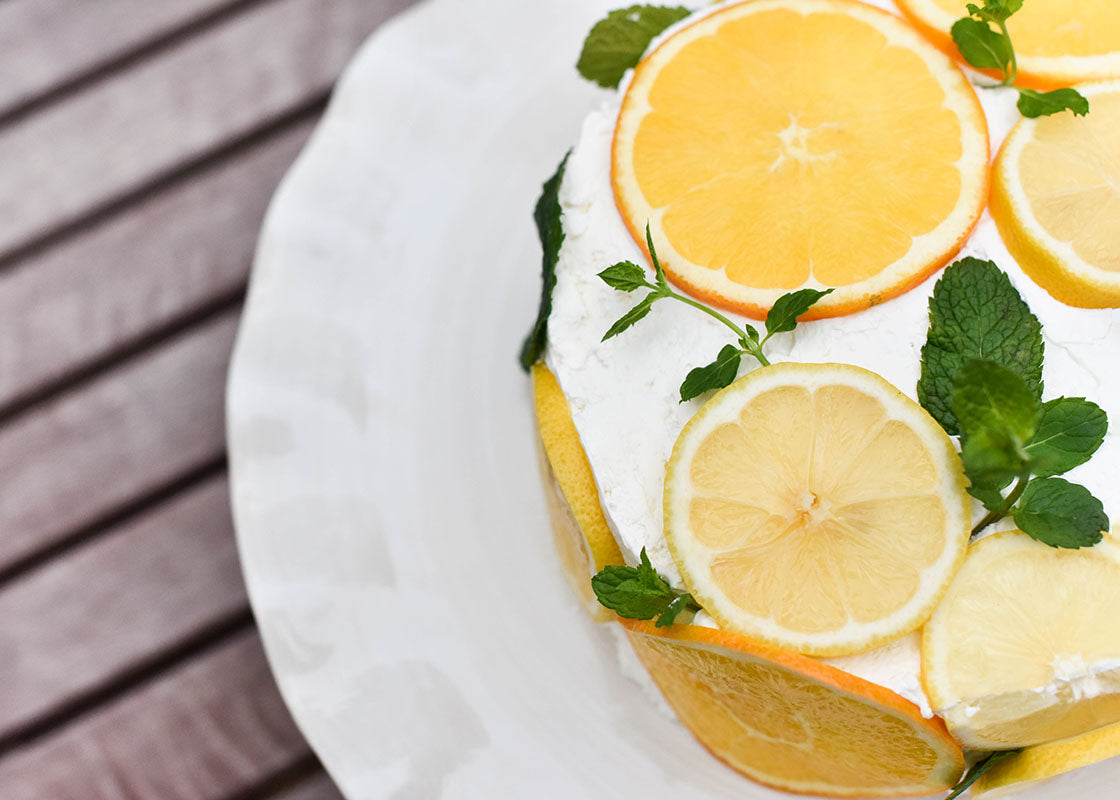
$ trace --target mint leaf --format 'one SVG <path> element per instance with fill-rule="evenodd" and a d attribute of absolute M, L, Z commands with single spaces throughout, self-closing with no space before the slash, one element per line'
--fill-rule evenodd
<path fill-rule="evenodd" d="M 974 359 L 967 362 L 957 374 L 953 383 L 952 409 L 965 438 L 984 432 L 1007 437 L 1020 447 L 1030 441 L 1037 431 L 1042 412 L 1042 406 L 1031 388 L 1018 374 L 992 361 Z"/>
<path fill-rule="evenodd" d="M 531 331 L 523 344 L 520 355 L 520 363 L 527 372 L 541 356 L 547 343 L 547 325 L 552 305 L 552 295 L 556 282 L 555 270 L 564 236 L 561 220 L 562 210 L 559 201 L 559 190 L 570 154 L 570 150 L 561 162 L 555 174 L 545 183 L 534 212 L 534 218 L 543 250 L 542 269 L 542 293 L 537 319 Z"/>
<path fill-rule="evenodd" d="M 985 486 L 975 482 L 967 488 L 969 494 L 980 501 L 988 511 L 1004 511 L 1005 501 L 1002 491 L 1014 476 L 1014 472 L 1006 472 L 1001 476 L 990 480 L 990 484 L 999 484 L 1002 478 L 1003 484 L 998 486 L 994 485 Z"/>
<path fill-rule="evenodd" d="M 970 18 L 958 19 L 951 28 L 952 37 L 960 53 L 967 63 L 978 69 L 997 69 L 1006 74 L 1011 63 L 1013 50 L 1009 39 L 1002 32 L 991 29 L 987 21 Z"/>
<path fill-rule="evenodd" d="M 720 352 L 715 361 L 708 365 L 690 370 L 680 388 L 681 403 L 690 400 L 712 390 L 724 388 L 734 381 L 737 376 L 743 351 L 733 345 L 727 345 Z"/>
<path fill-rule="evenodd" d="M 698 608 L 691 594 L 685 594 L 679 596 L 671 602 L 665 612 L 662 613 L 657 620 L 655 626 L 659 628 L 673 625 L 681 613 L 692 608 Z"/>
<path fill-rule="evenodd" d="M 654 292 L 646 296 L 639 304 L 632 308 L 611 326 L 600 341 L 606 341 L 620 334 L 648 315 L 654 302 L 659 299 L 659 295 Z"/>
<path fill-rule="evenodd" d="M 687 8 L 644 5 L 635 5 L 628 8 L 610 12 L 607 17 L 595 24 L 585 41 L 577 66 L 578 70 L 583 77 L 606 88 L 617 88 L 626 71 L 636 66 L 648 48 L 652 40 L 673 24 L 690 15 L 691 11 Z"/>
<path fill-rule="evenodd" d="M 608 566 L 592 577 L 592 587 L 600 604 L 625 618 L 647 620 L 657 618 L 657 627 L 665 627 L 673 624 L 682 611 L 700 609 L 690 594 L 678 594 L 653 568 L 643 547 L 638 566 Z"/>
<path fill-rule="evenodd" d="M 955 800 L 971 787 L 981 776 L 1005 759 L 1021 752 L 1020 749 L 994 752 L 974 764 L 945 800 Z"/>
<path fill-rule="evenodd" d="M 1068 110 L 1072 111 L 1076 116 L 1086 116 L 1090 111 L 1089 101 L 1075 89 L 1069 88 L 1063 88 L 1044 93 L 1025 88 L 1018 88 L 1020 96 L 1016 106 L 1024 117 L 1031 118 L 1053 115 Z"/>
<path fill-rule="evenodd" d="M 971 15 L 997 22 L 1004 22 L 1012 15 L 1021 9 L 1024 0 L 985 0 L 983 8 L 971 3 L 967 5 L 967 9 Z"/>
<path fill-rule="evenodd" d="M 997 500 L 996 495 L 1016 477 L 1026 472 L 1026 461 L 1021 446 L 1010 436 L 1002 432 L 987 430 L 981 430 L 963 439 L 961 457 L 966 476 L 970 482 L 969 493 L 981 500 L 990 511 L 1002 507 L 1002 498 Z"/>
<path fill-rule="evenodd" d="M 784 295 L 778 299 L 768 313 L 766 320 L 767 337 L 776 333 L 792 331 L 796 328 L 798 319 L 820 300 L 835 290 L 831 289 L 822 291 L 811 289 L 802 289 Z"/>
<path fill-rule="evenodd" d="M 646 237 L 647 245 L 655 271 L 657 285 L 663 289 L 668 289 L 668 282 L 663 268 L 658 257 L 652 238 L 651 227 L 647 220 L 646 233 Z"/>
<path fill-rule="evenodd" d="M 1097 405 L 1083 398 L 1060 398 L 1043 403 L 1041 420 L 1035 435 L 1026 448 L 1030 457 L 1032 472 L 1039 477 L 1048 477 L 1062 474 L 1088 461 L 1102 444 L 1108 428 L 1107 414 Z"/>
<path fill-rule="evenodd" d="M 1101 502 L 1084 487 L 1056 477 L 1034 479 L 1029 483 L 1014 514 L 1014 519 L 1018 527 L 1033 538 L 1053 547 L 1073 549 L 1092 546 L 1101 541 L 1110 523 Z"/>
<path fill-rule="evenodd" d="M 617 263 L 598 273 L 598 277 L 614 289 L 626 292 L 631 292 L 639 288 L 650 286 L 645 279 L 645 271 L 637 265 L 629 261 Z"/>
<path fill-rule="evenodd" d="M 920 404 L 952 435 L 960 434 L 960 429 L 952 410 L 953 382 L 957 373 L 969 359 L 980 358 L 995 362 L 1013 371 L 1025 380 L 1037 397 L 1041 396 L 1041 380 L 1044 349 L 1040 324 L 1006 277 L 993 262 L 967 257 L 948 267 L 937 283 L 929 305 L 930 327 L 927 341 L 922 350 L 922 374 L 917 388 Z"/>

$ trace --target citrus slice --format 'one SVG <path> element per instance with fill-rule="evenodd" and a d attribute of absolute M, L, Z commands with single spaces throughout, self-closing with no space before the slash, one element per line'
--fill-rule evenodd
<path fill-rule="evenodd" d="M 890 797 L 927 794 L 952 787 L 962 773 L 964 762 L 961 751 L 939 720 L 926 720 L 912 703 L 886 689 L 810 659 L 737 636 L 702 627 L 681 625 L 660 629 L 650 623 L 623 621 L 634 649 L 680 719 L 716 757 L 755 781 L 786 791 L 833 796 Z"/>
<path fill-rule="evenodd" d="M 1067 304 L 1085 308 L 1120 307 L 1120 81 L 1078 87 L 1090 100 L 1091 113 L 1081 118 L 1068 113 L 1018 122 L 1005 142 L 996 163 L 990 209 L 1006 245 L 1027 274 L 1054 297 Z"/>
<path fill-rule="evenodd" d="M 805 318 L 836 316 L 864 309 L 907 291 L 948 261 L 968 235 L 986 203 L 989 173 L 987 125 L 974 90 L 954 63 L 897 16 L 852 0 L 755 0 L 722 8 L 673 34 L 639 64 L 624 97 L 614 137 L 612 178 L 617 205 L 632 234 L 643 248 L 648 221 L 656 250 L 669 276 L 688 292 L 709 302 L 761 319 L 781 294 L 803 287 L 834 288 Z"/>
<path fill-rule="evenodd" d="M 846 655 L 879 646 L 909 633 L 925 621 L 963 559 L 969 534 L 969 505 L 959 456 L 946 433 L 925 411 L 873 372 L 848 365 L 787 363 L 756 370 L 715 395 L 687 424 L 676 442 L 667 469 L 664 498 L 665 538 L 690 592 L 723 628 L 810 655 Z"/>
<path fill-rule="evenodd" d="M 1015 787 L 1015 793 L 1027 787 L 1022 784 L 1046 779 L 1120 755 L 1120 725 L 1113 725 L 1071 739 L 1029 748 L 1000 762 L 981 777 L 974 785 L 972 791 L 975 796 L 989 795 L 993 798 L 1012 793 L 1009 787 Z"/>
<path fill-rule="evenodd" d="M 542 467 L 546 498 L 556 546 L 561 565 L 573 589 L 590 615 L 598 621 L 614 620 L 614 616 L 599 604 L 591 588 L 590 577 L 606 566 L 623 564 L 624 560 L 602 510 L 594 477 L 571 416 L 569 404 L 553 374 L 541 361 L 532 368 L 535 410 L 543 452 Z"/>
<path fill-rule="evenodd" d="M 968 747 L 990 750 L 1019 748 L 1076 736 L 1120 720 L 1120 546 L 1110 537 L 1091 549 L 1067 550 L 1048 547 L 1016 531 L 992 535 L 973 546 L 956 579 L 923 631 L 922 680 L 935 711 L 943 717 L 956 738 Z"/>
<path fill-rule="evenodd" d="M 1038 88 L 1053 88 L 1081 81 L 1120 77 L 1120 5 L 1113 0 L 1028 0 L 1007 22 L 1016 53 L 1019 71 L 1017 83 Z M 966 7 L 970 0 L 898 0 L 899 7 L 930 39 L 955 57 L 959 55 L 949 33 L 954 22 L 968 14 Z"/>

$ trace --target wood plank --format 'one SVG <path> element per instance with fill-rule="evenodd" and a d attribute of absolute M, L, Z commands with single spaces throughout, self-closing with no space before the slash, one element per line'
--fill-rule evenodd
<path fill-rule="evenodd" d="M 223 160 L 116 216 L 0 274 L 0 408 L 30 393 L 222 297 L 238 292 L 246 281 L 260 225 L 273 190 L 309 135 L 312 123 L 306 120 L 259 143 L 229 161 Z"/>
<path fill-rule="evenodd" d="M 0 570 L 55 542 L 67 534 L 198 467 L 221 457 L 224 452 L 224 382 L 237 319 L 236 308 L 101 377 L 18 417 L 0 432 L 0 529 Z"/>
<path fill-rule="evenodd" d="M 0 591 L 0 686 L 4 686 L 0 714 L 0 740 L 58 713 L 188 640 L 201 636 L 220 622 L 244 614 L 249 606 L 242 581 L 229 510 L 228 486 L 224 476 L 216 476 L 138 519 L 50 563 Z"/>
<path fill-rule="evenodd" d="M 6 77 L 0 84 L 0 114 L 119 58 L 149 41 L 161 38 L 230 4 L 236 0 L 99 0 L 95 4 L 70 0 L 8 0 L 0 3 L 0 74 Z"/>
<path fill-rule="evenodd" d="M 97 209 L 122 200 L 137 190 L 323 95 L 363 38 L 392 11 L 409 4 L 411 0 L 277 0 L 256 7 L 201 36 L 185 40 L 145 62 L 0 132 L 0 164 L 4 164 L 4 179 L 0 184 L 0 256 L 35 241 Z"/>
<path fill-rule="evenodd" d="M 342 795 L 328 775 L 324 772 L 320 772 L 312 777 L 270 799 L 271 800 L 343 800 Z"/>
<path fill-rule="evenodd" d="M 237 636 L 223 646 L 94 711 L 60 731 L 11 753 L 0 764 L 0 795 L 7 800 L 148 800 L 223 800 L 263 782 L 309 756 L 308 748 L 285 709 L 265 662 L 256 630 Z"/>

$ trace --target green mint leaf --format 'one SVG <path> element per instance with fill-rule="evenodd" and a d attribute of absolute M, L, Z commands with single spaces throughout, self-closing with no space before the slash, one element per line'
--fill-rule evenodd
<path fill-rule="evenodd" d="M 1002 491 L 1010 481 L 1009 477 L 1004 484 L 1000 486 L 986 486 L 974 484 L 966 488 L 969 494 L 980 501 L 988 511 L 1002 511 L 1004 507 L 1004 498 Z"/>
<path fill-rule="evenodd" d="M 601 340 L 606 341 L 620 334 L 648 315 L 653 304 L 660 296 L 655 292 L 649 294 L 637 305 L 632 308 L 611 326 Z"/>
<path fill-rule="evenodd" d="M 782 296 L 775 303 L 768 313 L 766 320 L 767 335 L 795 330 L 798 319 L 822 298 L 831 293 L 833 289 L 821 291 L 813 289 L 802 289 Z"/>
<path fill-rule="evenodd" d="M 1056 477 L 1034 479 L 1028 485 L 1014 514 L 1014 519 L 1018 527 L 1033 538 L 1053 547 L 1073 549 L 1092 546 L 1101 541 L 1110 524 L 1101 502 L 1084 487 Z"/>
<path fill-rule="evenodd" d="M 686 610 L 699 608 L 691 594 L 684 594 L 677 597 L 671 602 L 665 612 L 660 615 L 654 625 L 659 628 L 666 627 L 673 625 L 680 614 Z"/>
<path fill-rule="evenodd" d="M 953 436 L 961 432 L 952 410 L 952 388 L 957 373 L 969 359 L 982 358 L 995 362 L 1015 372 L 1028 383 L 1037 397 L 1041 397 L 1041 380 L 1044 349 L 1040 323 L 1020 297 L 1005 274 L 992 262 L 967 257 L 948 267 L 936 285 L 929 307 L 930 327 L 927 341 L 922 350 L 922 374 L 917 388 L 920 404 Z"/>
<path fill-rule="evenodd" d="M 1102 444 L 1108 428 L 1108 420 L 1106 412 L 1094 403 L 1082 398 L 1061 398 L 1043 403 L 1041 420 L 1035 435 L 1025 448 L 1030 457 L 1032 473 L 1040 477 L 1048 477 L 1062 474 L 1088 461 Z"/>
<path fill-rule="evenodd" d="M 562 211 L 559 201 L 559 190 L 570 154 L 570 150 L 560 164 L 555 174 L 544 184 L 542 193 L 535 208 L 534 217 L 543 251 L 542 268 L 542 293 L 537 320 L 522 346 L 519 362 L 527 372 L 541 356 L 547 342 L 547 324 L 551 311 L 553 290 L 556 282 L 555 270 L 564 236 L 563 228 L 561 223 Z"/>
<path fill-rule="evenodd" d="M 650 223 L 647 220 L 646 233 L 646 240 L 652 263 L 654 267 L 655 271 L 657 285 L 663 289 L 667 288 L 668 284 L 666 276 L 657 254 L 652 238 Z"/>
<path fill-rule="evenodd" d="M 955 800 L 971 787 L 980 777 L 1006 758 L 1018 754 L 1021 750 L 996 751 L 977 762 L 972 766 L 946 799 L 947 800 Z"/>
<path fill-rule="evenodd" d="M 649 620 L 667 613 L 677 596 L 670 586 L 653 568 L 643 547 L 640 564 L 636 567 L 620 566 L 608 566 L 592 577 L 592 587 L 600 603 L 605 607 L 614 611 L 624 618 Z"/>
<path fill-rule="evenodd" d="M 720 352 L 715 361 L 708 365 L 690 370 L 680 388 L 681 403 L 693 399 L 709 391 L 726 387 L 734 381 L 737 376 L 743 352 L 734 345 L 726 345 Z"/>
<path fill-rule="evenodd" d="M 640 288 L 649 286 L 645 279 L 645 271 L 634 263 L 626 261 L 614 264 L 598 274 L 603 281 L 616 290 L 630 292 Z"/>
<path fill-rule="evenodd" d="M 1022 8 L 1023 0 L 985 0 L 984 7 L 979 7 L 971 3 L 967 5 L 967 9 L 971 15 L 997 22 L 1003 22 Z"/>
<path fill-rule="evenodd" d="M 691 14 L 688 8 L 645 5 L 635 5 L 628 8 L 612 11 L 592 28 L 584 44 L 577 66 L 579 73 L 585 78 L 607 88 L 617 88 L 626 71 L 636 66 L 654 38 L 671 26 Z"/>
<path fill-rule="evenodd" d="M 978 69 L 997 69 L 1006 74 L 1010 65 L 1013 51 L 1009 39 L 1001 32 L 992 29 L 987 21 L 969 17 L 957 20 L 951 28 L 952 37 L 961 55 L 967 63 Z"/>
<path fill-rule="evenodd" d="M 963 435 L 968 438 L 983 431 L 1006 437 L 1022 446 L 1034 437 L 1040 422 L 1042 407 L 1032 388 L 1016 373 L 992 361 L 974 359 L 967 362 L 956 375 L 953 385 L 952 409 Z"/>
<path fill-rule="evenodd" d="M 1053 115 L 1068 110 L 1079 116 L 1086 116 L 1090 111 L 1089 101 L 1075 89 L 1069 88 L 1063 88 L 1044 93 L 1030 89 L 1017 87 L 1020 95 L 1017 104 L 1018 109 L 1023 116 L 1029 118 L 1034 118 Z"/>
<path fill-rule="evenodd" d="M 1027 463 L 1020 444 L 1003 432 L 981 430 L 963 439 L 961 457 L 966 476 L 970 482 L 969 493 L 978 498 L 991 510 L 1001 506 L 1001 501 L 994 497 L 1015 478 L 1025 472 Z"/>

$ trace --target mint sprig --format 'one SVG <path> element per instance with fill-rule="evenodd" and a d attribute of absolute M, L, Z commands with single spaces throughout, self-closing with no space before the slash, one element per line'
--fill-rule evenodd
<path fill-rule="evenodd" d="M 636 66 L 654 39 L 669 27 L 693 13 L 688 8 L 647 5 L 635 5 L 627 8 L 613 11 L 593 26 L 585 42 L 576 67 L 582 76 L 606 88 L 617 88 L 626 71 Z"/>
<path fill-rule="evenodd" d="M 981 358 L 994 362 L 1018 374 L 1037 396 L 1041 396 L 1044 349 L 1041 325 L 1003 272 L 993 262 L 972 258 L 964 258 L 947 268 L 936 285 L 929 306 L 930 327 L 927 341 L 922 350 L 922 371 L 917 390 L 919 401 L 950 435 L 959 435 L 960 429 L 952 410 L 953 381 L 968 360 Z"/>
<path fill-rule="evenodd" d="M 1018 62 L 1006 21 L 1022 8 L 1023 0 L 984 0 L 983 6 L 967 4 L 969 16 L 958 20 L 951 28 L 952 38 L 965 61 L 977 69 L 999 71 L 1002 75 L 1002 82 L 984 88 L 1013 88 L 1019 93 L 1018 108 L 1022 115 L 1029 118 L 1052 115 L 1068 110 L 1081 117 L 1089 113 L 1089 101 L 1073 88 L 1063 88 L 1048 92 L 1041 92 L 1015 85 L 1018 75 Z"/>
<path fill-rule="evenodd" d="M 690 370 L 680 388 L 680 401 L 684 402 L 729 385 L 736 379 L 743 355 L 749 355 L 765 366 L 771 365 L 763 352 L 763 347 L 775 334 L 794 330 L 798 319 L 820 300 L 834 290 L 802 289 L 780 297 L 767 315 L 765 336 L 761 337 L 757 329 L 747 324 L 740 326 L 721 313 L 691 298 L 674 291 L 669 284 L 653 243 L 650 227 L 647 223 L 646 234 L 647 245 L 655 271 L 654 283 L 649 282 L 645 269 L 632 262 L 618 262 L 597 275 L 609 286 L 619 291 L 632 292 L 642 289 L 651 290 L 639 302 L 611 326 L 603 337 L 604 342 L 623 332 L 648 315 L 654 303 L 663 299 L 671 298 L 702 311 L 728 327 L 736 335 L 737 343 L 724 346 L 712 363 Z"/>
<path fill-rule="evenodd" d="M 1053 547 L 1076 548 L 1095 545 L 1110 524 L 1102 504 L 1087 488 L 1056 477 L 1088 461 L 1101 445 L 1107 432 L 1107 415 L 1098 406 L 1082 398 L 1062 398 L 1041 402 L 1042 343 L 1041 326 L 994 263 L 967 259 L 951 266 L 937 283 L 930 306 L 930 333 L 923 351 L 922 377 L 918 387 L 921 403 L 952 434 L 960 434 L 962 462 L 970 491 L 990 512 L 972 529 L 974 534 L 1010 514 L 1023 532 Z M 945 408 L 946 388 L 950 404 Z"/>
<path fill-rule="evenodd" d="M 542 247 L 542 294 L 537 318 L 521 349 L 519 361 L 522 367 L 527 371 L 541 358 L 547 342 L 547 327 L 552 305 L 552 296 L 556 281 L 556 268 L 560 249 L 565 237 L 561 219 L 562 211 L 559 200 L 559 192 L 570 153 L 564 156 L 555 174 L 544 184 L 534 212 L 534 218 Z"/>
<path fill-rule="evenodd" d="M 607 566 L 592 578 L 592 587 L 600 604 L 624 618 L 645 620 L 656 619 L 656 627 L 664 627 L 674 624 L 681 613 L 699 611 L 700 607 L 690 594 L 675 591 L 661 575 L 654 570 L 644 547 L 640 555 L 640 562 L 636 567 L 622 566 Z"/>

